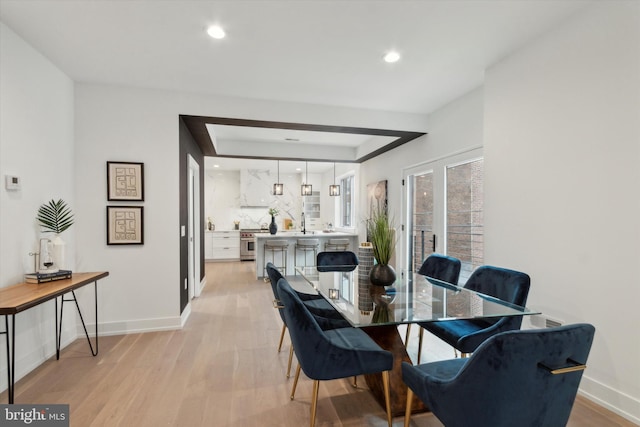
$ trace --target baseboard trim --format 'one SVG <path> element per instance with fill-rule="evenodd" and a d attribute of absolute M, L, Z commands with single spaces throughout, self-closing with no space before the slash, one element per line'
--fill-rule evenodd
<path fill-rule="evenodd" d="M 128 334 L 150 332 L 174 330 L 182 329 L 182 323 L 180 315 L 175 317 L 144 319 L 132 320 L 128 321 L 104 322 L 99 322 L 99 336 L 125 335 Z M 94 336 L 95 324 L 87 324 L 87 328 L 90 336 Z M 79 323 L 78 336 L 84 335 L 84 331 Z"/>
<path fill-rule="evenodd" d="M 634 423 L 640 426 L 640 400 L 614 389 L 595 380 L 585 375 L 583 375 L 580 385 L 579 393 L 580 395 Z"/>

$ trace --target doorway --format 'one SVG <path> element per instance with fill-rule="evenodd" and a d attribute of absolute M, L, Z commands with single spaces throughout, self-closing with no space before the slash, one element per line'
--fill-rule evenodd
<path fill-rule="evenodd" d="M 409 271 L 417 271 L 425 259 L 434 252 L 452 256 L 461 260 L 462 264 L 460 283 L 464 283 L 473 270 L 484 263 L 483 204 L 483 161 L 481 148 L 440 159 L 403 170 L 406 187 L 403 217 L 405 218 L 404 247 L 405 268 Z"/>
<path fill-rule="evenodd" d="M 200 243 L 201 236 L 200 203 L 200 176 L 199 165 L 191 155 L 187 153 L 188 173 L 188 235 L 188 277 L 187 275 L 188 297 L 189 300 L 199 296 L 201 291 L 200 280 Z"/>

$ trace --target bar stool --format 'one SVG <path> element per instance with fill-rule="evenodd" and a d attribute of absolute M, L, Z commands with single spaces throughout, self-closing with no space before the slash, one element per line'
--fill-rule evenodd
<path fill-rule="evenodd" d="M 267 251 L 271 252 L 271 261 L 281 273 L 284 276 L 286 276 L 287 266 L 288 248 L 289 242 L 286 240 L 271 240 L 269 239 L 265 241 L 263 249 L 263 277 L 267 277 L 266 271 L 267 257 Z M 276 263 L 275 258 L 277 252 L 279 252 L 281 256 L 281 264 L 279 267 Z"/>
<path fill-rule="evenodd" d="M 296 267 L 299 266 L 297 262 L 297 255 L 298 251 L 302 251 L 304 255 L 304 267 L 307 267 L 307 256 L 309 252 L 313 252 L 313 264 L 310 266 L 315 266 L 316 259 L 319 246 L 319 239 L 297 239 L 295 247 L 295 259 L 294 263 Z M 297 274 L 297 271 L 294 273 Z"/>
<path fill-rule="evenodd" d="M 330 238 L 325 244 L 325 251 L 347 251 L 349 247 L 349 239 L 339 238 Z"/>

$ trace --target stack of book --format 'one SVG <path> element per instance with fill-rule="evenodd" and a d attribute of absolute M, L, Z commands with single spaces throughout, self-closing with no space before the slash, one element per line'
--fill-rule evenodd
<path fill-rule="evenodd" d="M 25 282 L 30 283 L 42 283 L 47 282 L 64 279 L 68 279 L 72 277 L 72 270 L 58 270 L 60 271 L 49 273 L 33 273 L 25 274 Z"/>

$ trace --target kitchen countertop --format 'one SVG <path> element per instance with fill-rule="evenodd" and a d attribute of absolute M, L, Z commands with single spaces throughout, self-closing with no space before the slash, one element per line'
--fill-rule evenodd
<path fill-rule="evenodd" d="M 274 236 L 269 233 L 255 233 L 255 237 L 263 239 L 266 238 L 275 238 L 284 239 L 293 237 L 297 237 L 330 238 L 351 237 L 358 236 L 358 233 L 335 232 L 324 232 L 320 230 L 316 230 L 312 231 L 307 231 L 305 235 L 300 231 L 278 231 Z"/>

